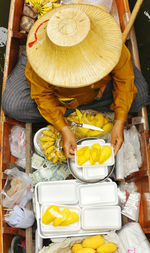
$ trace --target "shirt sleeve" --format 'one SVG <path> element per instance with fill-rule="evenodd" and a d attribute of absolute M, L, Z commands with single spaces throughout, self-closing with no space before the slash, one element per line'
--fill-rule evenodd
<path fill-rule="evenodd" d="M 38 109 L 41 114 L 47 121 L 55 126 L 58 131 L 60 131 L 63 127 L 67 125 L 64 118 L 64 114 L 66 110 L 66 108 L 62 105 L 60 103 L 55 95 L 54 88 L 54 86 L 49 84 L 39 77 L 32 69 L 28 61 L 26 67 L 25 71 L 25 75 L 29 83 L 31 91 L 31 98 L 34 99 L 37 105 Z"/>
<path fill-rule="evenodd" d="M 134 74 L 131 60 L 131 56 L 129 51 L 125 45 L 123 45 L 121 56 L 119 61 L 115 68 L 114 68 L 112 72 L 113 84 L 113 102 L 110 108 L 115 111 L 115 119 L 117 120 L 121 120 L 126 121 L 128 113 L 130 109 L 132 103 L 137 93 L 137 89 L 135 85 L 134 84 Z"/>

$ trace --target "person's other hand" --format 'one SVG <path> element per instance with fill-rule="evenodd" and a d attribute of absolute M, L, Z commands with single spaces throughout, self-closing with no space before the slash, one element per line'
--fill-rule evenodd
<path fill-rule="evenodd" d="M 111 144 L 113 145 L 114 149 L 114 155 L 116 155 L 122 144 L 124 140 L 124 133 L 123 135 L 124 126 L 125 122 L 121 120 L 116 120 L 114 125 L 112 129 L 111 136 Z"/>
<path fill-rule="evenodd" d="M 68 158 L 74 158 L 75 151 L 77 146 L 76 144 L 76 140 L 75 136 L 71 130 L 70 130 L 68 126 L 66 126 L 59 132 L 62 134 L 63 142 L 63 147 L 65 155 Z"/>

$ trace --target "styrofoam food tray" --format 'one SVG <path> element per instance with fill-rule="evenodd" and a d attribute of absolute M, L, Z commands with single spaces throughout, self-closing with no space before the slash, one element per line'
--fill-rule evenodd
<path fill-rule="evenodd" d="M 106 166 L 96 166 L 92 167 L 84 167 L 82 168 L 83 176 L 86 180 L 95 179 L 99 178 L 100 179 L 104 179 L 108 174 L 108 167 Z"/>
<path fill-rule="evenodd" d="M 41 220 L 41 230 L 44 234 L 55 233 L 69 232 L 70 230 L 70 232 L 79 231 L 81 226 L 80 222 L 81 220 L 80 216 L 81 212 L 81 208 L 80 210 L 79 206 L 70 206 L 58 205 L 60 210 L 60 211 L 64 209 L 66 207 L 71 211 L 72 211 L 76 212 L 79 216 L 79 221 L 76 222 L 72 224 L 65 226 L 56 226 L 56 227 L 52 225 L 52 223 L 47 225 L 43 224 Z M 57 205 L 53 203 L 48 203 L 50 204 L 41 205 L 41 217 L 43 216 L 47 208 L 51 205 Z"/>
<path fill-rule="evenodd" d="M 88 184 L 83 184 L 79 186 L 79 204 L 82 208 L 84 206 L 99 205 L 117 205 L 118 203 L 118 199 L 117 186 L 115 182 L 111 182 L 107 183 L 108 182 L 102 182 L 104 183 Z"/>
<path fill-rule="evenodd" d="M 101 145 L 101 147 L 106 146 L 106 145 L 111 147 L 112 151 L 112 153 L 110 157 L 102 164 L 99 164 L 98 161 L 95 165 L 91 165 L 89 161 L 88 161 L 81 166 L 78 165 L 77 160 L 77 156 L 75 151 L 75 163 L 76 167 L 91 167 L 93 168 L 98 166 L 101 167 L 106 166 L 110 166 L 114 165 L 114 151 L 112 145 L 109 143 L 104 143 L 97 141 L 98 142 L 94 142 Z M 78 149 L 85 147 L 83 146 L 88 146 L 90 147 L 94 144 L 89 141 L 89 145 L 88 142 L 86 145 L 80 144 L 82 145 L 77 145 L 77 150 L 80 150 Z"/>
<path fill-rule="evenodd" d="M 50 183 L 48 182 L 44 182 L 44 185 L 42 182 L 38 184 L 38 200 L 40 204 L 52 201 L 51 202 L 62 204 L 77 204 L 78 200 L 78 195 L 77 186 L 74 182 L 74 180 L 61 180 L 59 181 L 51 181 Z"/>
<path fill-rule="evenodd" d="M 119 230 L 121 227 L 121 210 L 120 206 L 105 206 L 101 207 L 86 207 L 82 209 L 82 229 L 87 230 L 94 230 L 92 229 L 99 230 Z"/>
<path fill-rule="evenodd" d="M 88 184 L 83 184 L 76 180 L 60 180 L 62 181 L 57 181 L 41 182 L 35 185 L 35 197 L 36 215 L 38 232 L 41 238 L 58 238 L 74 236 L 84 236 L 97 234 L 101 233 L 102 234 L 106 233 L 109 229 L 108 227 L 98 230 L 96 226 L 94 229 L 82 227 L 82 221 L 83 217 L 86 218 L 86 216 L 83 216 L 83 209 L 86 208 L 88 209 L 97 207 L 103 204 L 103 202 L 98 202 L 99 200 L 94 195 L 94 202 L 91 198 L 91 193 L 93 196 L 93 191 L 97 191 L 96 190 L 95 186 L 99 192 L 104 183 Z M 75 225 L 71 224 L 65 228 L 62 227 L 63 231 L 55 227 L 54 230 L 46 225 L 42 224 L 41 218 L 43 207 L 47 207 L 52 204 L 52 203 L 59 206 L 61 205 L 80 210 L 80 216 L 81 218 L 78 224 Z M 113 182 L 105 182 L 104 188 L 105 187 L 111 188 L 112 192 L 113 190 L 112 184 L 116 184 Z M 112 205 L 111 207 L 116 204 L 116 196 L 113 202 L 108 201 L 104 203 L 107 205 Z M 110 228 L 110 230 L 114 230 L 118 225 Z M 107 209 L 111 206 L 103 206 Z M 80 223 L 80 229 L 77 228 Z M 83 195 L 85 195 L 85 199 L 83 199 Z M 83 224 L 89 226 L 85 222 Z M 72 193 L 70 195 L 70 188 Z M 78 195 L 81 193 L 82 197 Z M 113 194 L 116 194 L 115 190 Z M 65 184 L 67 186 L 65 189 Z M 107 194 L 106 196 L 109 200 Z M 105 215 L 105 212 L 102 214 Z M 105 216 L 102 217 L 105 219 Z M 111 187 L 109 186 L 111 183 Z M 84 186 L 85 188 L 81 188 Z M 104 193 L 104 189 L 102 192 Z M 121 216 L 121 210 L 120 213 Z M 59 192 L 58 190 L 59 187 Z M 81 192 L 82 189 L 82 194 Z M 111 197 L 112 199 L 112 194 Z M 113 215 L 112 218 L 113 220 Z M 70 230 L 69 228 L 70 225 Z"/>

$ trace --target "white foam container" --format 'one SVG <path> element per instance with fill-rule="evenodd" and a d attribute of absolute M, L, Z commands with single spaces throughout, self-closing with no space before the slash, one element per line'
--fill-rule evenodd
<path fill-rule="evenodd" d="M 94 230 L 92 229 L 99 230 L 103 230 L 107 231 L 112 230 L 119 230 L 121 227 L 121 208 L 118 206 L 104 206 L 102 207 L 86 207 L 82 209 L 82 229 L 87 230 Z"/>
<path fill-rule="evenodd" d="M 121 227 L 117 224 L 121 224 L 118 221 L 121 215 L 121 209 L 118 210 L 118 220 L 113 207 L 116 207 L 117 199 L 116 185 L 114 182 L 110 182 L 91 184 L 83 184 L 76 180 L 63 180 L 61 181 L 57 181 L 41 182 L 36 184 L 34 193 L 35 195 L 35 199 L 36 215 L 38 232 L 41 238 L 61 238 L 73 236 L 85 236 L 97 234 L 104 234 L 109 231 L 115 230 Z M 55 205 L 68 207 L 70 210 L 78 212 L 80 216 L 79 222 L 62 227 L 52 227 L 52 224 L 48 225 L 43 225 L 41 219 L 43 214 L 47 207 L 53 204 Z M 103 228 L 98 229 L 98 227 L 94 225 L 91 225 L 91 219 L 89 222 L 87 217 L 94 215 L 96 220 L 97 207 L 101 212 L 101 216 L 102 220 L 107 219 L 108 212 L 110 213 L 111 219 L 114 220 L 114 223 L 106 223 L 106 228 L 103 223 Z M 106 196 L 100 198 L 98 197 L 101 193 Z M 107 212 L 102 211 L 103 206 Z M 92 221 L 96 223 L 95 219 Z M 113 212 L 109 212 L 110 209 Z M 107 200 L 106 202 L 105 197 Z"/>
<path fill-rule="evenodd" d="M 57 203 L 65 205 L 66 204 L 77 204 L 78 200 L 78 193 L 77 186 L 74 182 L 74 180 L 62 180 L 58 181 L 54 181 L 41 183 L 43 182 L 41 182 L 36 185 L 36 188 L 38 192 L 38 202 L 41 204 L 51 202 Z"/>
<path fill-rule="evenodd" d="M 78 165 L 77 160 L 77 156 L 75 151 L 75 163 L 76 167 L 83 167 L 81 168 L 87 167 L 91 167 L 93 168 L 99 166 L 99 167 L 110 166 L 114 165 L 114 151 L 112 145 L 109 143 L 102 143 L 101 141 L 97 141 L 93 142 L 89 141 L 89 144 L 88 142 L 87 140 L 86 145 L 85 144 L 77 145 L 77 150 L 79 150 L 79 149 L 84 147 L 87 146 L 91 147 L 94 143 L 100 144 L 102 148 L 104 146 L 108 146 L 112 149 L 112 153 L 111 155 L 103 164 L 99 164 L 98 161 L 95 165 L 91 165 L 89 161 L 88 161 L 81 166 Z"/>
<path fill-rule="evenodd" d="M 52 233 L 56 234 L 60 233 L 61 234 L 63 232 L 69 232 L 80 231 L 81 226 L 80 222 L 81 220 L 80 216 L 81 212 L 81 208 L 80 210 L 79 206 L 70 206 L 58 205 L 61 212 L 64 208 L 68 207 L 67 208 L 72 212 L 72 211 L 75 212 L 79 215 L 79 221 L 76 222 L 72 224 L 65 226 L 56 226 L 56 227 L 52 225 L 52 223 L 47 225 L 43 224 L 41 220 L 41 230 L 43 234 L 48 234 Z M 50 205 L 54 205 L 54 203 L 48 203 L 46 204 L 41 206 L 41 217 L 43 216 L 46 210 Z"/>
<path fill-rule="evenodd" d="M 118 203 L 118 199 L 117 186 L 115 182 L 108 182 L 110 183 L 105 182 L 104 183 L 88 184 L 83 185 L 83 184 L 79 186 L 79 204 L 81 207 L 95 205 L 117 205 Z"/>
<path fill-rule="evenodd" d="M 83 172 L 83 177 L 87 180 L 93 179 L 93 180 L 98 178 L 100 179 L 104 179 L 108 174 L 108 167 L 106 166 L 94 166 L 94 168 L 92 167 L 84 167 L 82 168 Z"/>

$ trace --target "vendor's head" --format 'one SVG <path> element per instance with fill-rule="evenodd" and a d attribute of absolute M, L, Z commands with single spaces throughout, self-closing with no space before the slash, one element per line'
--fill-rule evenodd
<path fill-rule="evenodd" d="M 112 70 L 118 62 L 121 54 L 122 44 L 122 37 L 120 29 L 113 17 L 105 10 L 96 6 L 81 4 L 76 4 L 72 5 L 65 5 L 52 10 L 35 22 L 29 33 L 26 47 L 27 49 L 27 56 L 33 70 L 44 80 L 53 85 L 68 88 L 77 88 L 87 86 L 98 81 L 111 72 Z"/>

